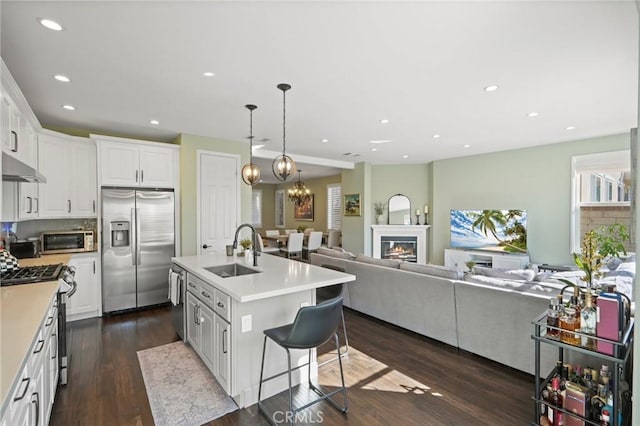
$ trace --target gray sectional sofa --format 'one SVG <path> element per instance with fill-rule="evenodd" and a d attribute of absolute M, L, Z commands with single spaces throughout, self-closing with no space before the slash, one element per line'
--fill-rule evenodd
<path fill-rule="evenodd" d="M 533 374 L 535 365 L 534 341 L 530 337 L 533 332 L 531 321 L 547 309 L 550 297 L 558 292 L 553 290 L 533 291 L 523 288 L 511 288 L 473 282 L 464 281 L 460 272 L 437 265 L 420 265 L 391 260 L 380 260 L 361 255 L 355 257 L 343 251 L 321 248 L 318 253 L 311 254 L 310 261 L 313 265 L 338 267 L 356 276 L 356 280 L 345 285 L 345 306 L 368 315 L 525 372 Z M 547 372 L 554 366 L 558 355 L 557 351 L 548 345 L 542 345 L 542 372 Z"/>

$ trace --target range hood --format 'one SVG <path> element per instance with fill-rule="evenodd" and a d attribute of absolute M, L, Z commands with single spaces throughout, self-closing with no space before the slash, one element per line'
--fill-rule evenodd
<path fill-rule="evenodd" d="M 27 182 L 46 183 L 46 178 L 35 169 L 19 160 L 3 152 L 2 155 L 2 181 L 23 182 Z"/>

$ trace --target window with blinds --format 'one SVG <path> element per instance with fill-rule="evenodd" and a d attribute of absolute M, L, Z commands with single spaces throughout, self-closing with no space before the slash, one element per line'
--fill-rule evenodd
<path fill-rule="evenodd" d="M 252 225 L 257 228 L 262 228 L 262 190 L 252 190 L 251 213 Z"/>
<path fill-rule="evenodd" d="M 327 186 L 327 228 L 333 230 L 341 230 L 342 205 L 341 186 L 340 184 L 331 184 Z"/>

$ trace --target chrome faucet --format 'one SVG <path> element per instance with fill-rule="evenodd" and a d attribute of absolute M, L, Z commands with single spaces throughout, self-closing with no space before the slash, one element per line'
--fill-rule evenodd
<path fill-rule="evenodd" d="M 239 232 L 242 228 L 247 227 L 251 229 L 252 233 L 253 260 L 253 266 L 257 266 L 257 257 L 258 255 L 257 250 L 256 229 L 250 224 L 246 223 L 242 224 L 236 229 L 233 244 L 233 250 L 237 249 L 238 240 L 238 236 Z"/>

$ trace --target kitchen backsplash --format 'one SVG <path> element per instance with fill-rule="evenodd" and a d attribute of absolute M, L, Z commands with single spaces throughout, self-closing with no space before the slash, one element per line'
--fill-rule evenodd
<path fill-rule="evenodd" d="M 15 223 L 5 222 L 2 223 L 2 236 L 5 236 L 7 229 L 12 230 L 19 239 L 25 240 L 31 237 L 40 237 L 41 232 L 50 231 L 87 230 L 92 230 L 96 231 L 97 227 L 97 220 L 95 219 L 48 219 L 25 221 Z"/>

